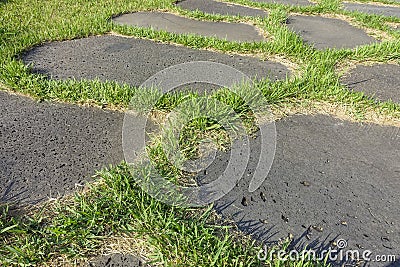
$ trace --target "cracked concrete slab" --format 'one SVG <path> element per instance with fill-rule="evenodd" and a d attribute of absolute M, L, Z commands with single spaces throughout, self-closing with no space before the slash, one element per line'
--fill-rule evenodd
<path fill-rule="evenodd" d="M 244 16 L 263 17 L 267 17 L 268 13 L 260 9 L 252 8 L 234 4 L 210 0 L 184 0 L 182 1 L 177 1 L 176 5 L 184 9 L 194 11 L 198 10 L 207 13 L 211 14 L 228 15 L 236 16 L 237 15 Z"/>
<path fill-rule="evenodd" d="M 355 27 L 344 21 L 337 19 L 327 18 L 316 16 L 303 16 L 297 15 L 288 17 L 287 26 L 302 37 L 304 41 L 312 45 L 317 49 L 336 48 L 354 48 L 361 45 L 371 44 L 378 41 L 369 36 L 363 31 Z"/>
<path fill-rule="evenodd" d="M 389 6 L 377 5 L 368 4 L 354 3 L 343 3 L 344 9 L 348 11 L 358 11 L 363 13 L 380 15 L 387 16 L 397 17 L 400 18 L 400 7 Z"/>
<path fill-rule="evenodd" d="M 124 25 L 157 29 L 179 34 L 194 34 L 209 37 L 215 37 L 221 39 L 225 39 L 229 41 L 248 42 L 252 42 L 267 41 L 254 26 L 242 23 L 213 22 L 196 20 L 183 17 L 168 13 L 160 12 L 136 12 L 134 13 L 126 14 L 113 18 L 113 22 Z"/>
<path fill-rule="evenodd" d="M 252 193 L 248 192 L 249 182 L 257 166 L 260 149 L 260 135 L 252 140 L 250 146 L 252 154 L 243 177 L 232 191 L 216 202 L 215 209 L 225 217 L 234 220 L 240 229 L 268 245 L 291 234 L 295 237 L 291 247 L 301 250 L 307 244 L 309 249 L 320 251 L 328 247 L 340 238 L 346 240 L 348 249 L 371 250 L 374 255 L 396 254 L 400 253 L 400 164 L 400 128 L 344 121 L 324 115 L 313 116 L 309 115 L 297 115 L 277 121 L 277 144 L 275 158 L 271 169 L 262 185 Z M 199 181 L 206 183 L 216 179 L 224 170 L 229 159 L 229 153 L 221 153 L 206 171 L 206 176 L 199 177 Z"/>
<path fill-rule="evenodd" d="M 180 46 L 158 43 L 148 40 L 122 37 L 110 35 L 106 35 L 60 42 L 48 43 L 28 51 L 22 58 L 25 63 L 32 64 L 34 72 L 45 74 L 54 79 L 99 79 L 103 81 L 107 80 L 139 86 L 150 77 L 156 73 L 166 68 L 177 64 L 194 61 L 210 61 L 222 63 L 235 68 L 252 78 L 261 78 L 268 77 L 273 80 L 284 79 L 290 72 L 285 66 L 279 63 L 270 61 L 263 61 L 256 58 L 235 55 L 231 55 L 202 50 L 196 50 Z"/>
<path fill-rule="evenodd" d="M 378 64 L 371 66 L 360 65 L 341 78 L 343 84 L 344 84 L 351 90 L 363 92 L 381 101 L 385 101 L 390 100 L 396 103 L 400 104 L 400 66 L 392 64 Z"/>
<path fill-rule="evenodd" d="M 33 204 L 51 197 L 58 197 L 72 192 L 86 181 L 90 181 L 96 170 L 107 167 L 111 164 L 118 164 L 123 160 L 121 132 L 124 113 L 66 104 L 45 102 L 39 103 L 32 99 L 0 90 L 0 203 Z"/>
<path fill-rule="evenodd" d="M 297 6 L 308 6 L 313 5 L 315 4 L 311 2 L 306 0 L 250 0 L 254 2 L 268 3 L 272 3 L 281 4 Z"/>

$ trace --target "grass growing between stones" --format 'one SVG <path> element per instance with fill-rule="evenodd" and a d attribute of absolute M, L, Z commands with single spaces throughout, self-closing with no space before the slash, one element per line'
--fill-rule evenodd
<path fill-rule="evenodd" d="M 81 263 L 81 259 L 97 255 L 102 249 L 107 251 L 107 247 L 115 246 L 112 240 L 119 239 L 128 244 L 130 249 L 124 251 L 134 252 L 150 258 L 156 265 L 173 266 L 263 266 L 256 256 L 259 250 L 253 241 L 232 231 L 232 227 L 216 218 L 211 209 L 194 209 L 174 207 L 161 203 L 147 194 L 137 186 L 132 176 L 140 176 L 147 175 L 146 168 L 138 167 L 130 171 L 127 165 L 123 164 L 99 173 L 99 182 L 91 185 L 89 189 L 61 202 L 49 203 L 33 211 L 31 215 L 22 217 L 11 216 L 6 208 L 2 208 L 0 224 L 0 251 L 2 266 L 43 266 L 51 264 L 72 266 Z M 322 266 L 322 264 L 288 262 L 285 266 Z M 283 266 L 280 261 L 265 261 L 266 266 Z M 173 178 L 170 171 L 168 177 Z"/>
<path fill-rule="evenodd" d="M 317 110 L 320 105 L 332 106 L 345 110 L 344 116 L 358 120 L 383 121 L 398 125 L 400 120 L 400 105 L 389 102 L 378 102 L 360 93 L 347 91 L 340 83 L 338 69 L 356 62 L 394 62 L 398 64 L 400 59 L 400 33 L 389 28 L 387 23 L 400 23 L 399 19 L 345 11 L 341 10 L 339 1 L 320 0 L 318 5 L 305 7 L 293 7 L 277 4 L 258 3 L 247 0 L 236 0 L 231 2 L 268 10 L 269 18 L 257 18 L 209 15 L 198 12 L 189 12 L 173 6 L 171 0 L 135 1 L 57 1 L 53 0 L 45 1 L 10 0 L 0 3 L 0 76 L 1 88 L 29 95 L 41 101 L 48 100 L 87 104 L 116 109 L 126 109 L 134 96 L 141 93 L 135 88 L 113 82 L 87 81 L 55 81 L 31 72 L 18 58 L 21 53 L 44 42 L 65 40 L 112 32 L 124 35 L 183 45 L 197 49 L 210 49 L 226 53 L 238 53 L 268 59 L 290 61 L 294 66 L 293 76 L 284 81 L 273 82 L 266 80 L 255 83 L 278 116 L 284 110 Z M 211 210 L 176 208 L 165 205 L 155 200 L 140 189 L 124 164 L 99 173 L 99 182 L 91 186 L 89 190 L 61 202 L 50 203 L 26 216 L 12 216 L 6 207 L 2 208 L 0 223 L 0 263 L 5 266 L 12 265 L 26 266 L 39 265 L 68 258 L 70 262 L 96 255 L 102 249 L 106 249 L 113 238 L 134 239 L 137 244 L 144 244 L 147 250 L 144 256 L 167 266 L 257 266 L 261 264 L 268 266 L 324 266 L 313 262 L 258 262 L 257 257 L 258 247 L 254 242 L 243 236 L 236 236 L 230 225 L 219 225 Z M 239 21 L 254 24 L 268 34 L 269 42 L 251 43 L 238 43 L 191 35 L 180 35 L 159 31 L 115 25 L 109 21 L 112 15 L 138 10 L 165 10 L 196 19 L 218 21 Z M 374 31 L 383 42 L 354 49 L 330 49 L 319 52 L 303 42 L 300 37 L 286 28 L 283 23 L 291 13 L 345 16 L 361 27 L 366 27 Z M 217 132 L 212 121 L 200 121 L 192 124 L 187 130 L 187 136 L 196 137 L 184 139 L 185 145 L 189 148 L 205 135 L 220 137 L 221 133 Z M 222 90 L 210 96 L 228 103 L 242 118 L 251 120 L 252 116 L 239 98 Z M 169 167 L 157 144 L 149 149 L 163 171 L 172 179 L 179 179 L 183 173 Z M 189 96 L 185 92 L 166 96 L 157 105 L 158 110 L 168 112 Z M 138 168 L 134 175 L 147 175 L 144 168 Z M 133 246 L 132 251 L 138 252 L 141 248 Z M 380 1 L 385 3 L 398 4 L 392 1 Z M 194 99 L 201 96 L 191 94 Z"/>
<path fill-rule="evenodd" d="M 164 263 L 170 266 L 238 266 L 251 264 L 256 262 L 255 249 L 251 241 L 243 239 L 244 243 L 236 243 L 232 235 L 227 234 L 228 226 L 214 226 L 209 223 L 211 214 L 210 209 L 200 213 L 194 210 L 173 207 L 160 203 L 141 190 L 135 183 L 125 164 L 100 173 L 101 182 L 93 186 L 86 193 L 78 194 L 72 199 L 61 203 L 51 204 L 33 215 L 20 220 L 8 216 L 4 209 L 0 226 L 2 243 L 0 247 L 3 265 L 32 265 L 52 260 L 54 256 L 61 256 L 66 255 L 75 259 L 96 254 L 104 243 L 111 237 L 125 235 L 145 241 L 146 249 L 155 252 L 153 256 L 157 263 Z M 142 175 L 137 169 L 136 175 Z"/>

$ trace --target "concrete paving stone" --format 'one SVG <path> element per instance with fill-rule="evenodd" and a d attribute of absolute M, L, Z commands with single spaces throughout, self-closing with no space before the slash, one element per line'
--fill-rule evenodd
<path fill-rule="evenodd" d="M 152 28 L 156 30 L 162 30 L 179 34 L 194 34 L 209 37 L 215 37 L 221 39 L 225 39 L 229 41 L 248 42 L 257 42 L 266 40 L 258 30 L 254 26 L 242 23 L 236 23 L 216 22 L 195 20 L 168 13 L 160 12 L 136 12 L 134 13 L 126 14 L 113 18 L 113 21 L 122 25 L 135 26 L 148 28 Z"/>
<path fill-rule="evenodd" d="M 374 14 L 379 15 L 396 17 L 400 18 L 400 7 L 389 6 L 377 5 L 368 4 L 352 3 L 343 3 L 344 9 L 350 11 L 357 11 L 369 14 Z"/>
<path fill-rule="evenodd" d="M 284 79 L 290 73 L 288 69 L 280 63 L 265 61 L 250 57 L 223 54 L 204 50 L 196 50 L 180 46 L 158 43 L 148 40 L 122 37 L 110 35 L 106 35 L 61 42 L 49 43 L 37 47 L 27 52 L 22 58 L 25 63 L 32 63 L 34 72 L 45 74 L 54 79 L 99 79 L 103 81 L 108 80 L 138 86 L 154 74 L 166 68 L 177 64 L 194 61 L 210 61 L 222 63 L 238 69 L 250 77 L 268 77 L 273 80 Z"/>
<path fill-rule="evenodd" d="M 289 17 L 287 23 L 289 28 L 294 31 L 302 37 L 304 41 L 313 45 L 318 49 L 335 48 L 354 48 L 361 45 L 367 45 L 378 41 L 369 36 L 363 31 L 355 27 L 344 21 L 337 19 L 327 18 L 316 16 L 301 16 L 298 15 Z"/>
<path fill-rule="evenodd" d="M 124 113 L 66 104 L 44 102 L 40 103 L 29 98 L 0 91 L 0 203 L 14 203 L 18 205 L 33 204 L 51 197 L 58 197 L 75 190 L 77 185 L 83 185 L 85 181 L 90 181 L 96 170 L 107 167 L 111 164 L 119 164 L 123 159 L 121 140 L 121 132 Z"/>
<path fill-rule="evenodd" d="M 371 66 L 366 66 L 360 65 L 355 68 L 342 78 L 342 82 L 350 89 L 356 91 L 364 92 L 368 95 L 372 96 L 377 99 L 383 101 L 391 100 L 396 103 L 400 104 L 400 66 L 392 64 L 378 64 Z"/>
<path fill-rule="evenodd" d="M 291 234 L 295 237 L 291 248 L 303 249 L 305 245 L 320 252 L 330 246 L 330 242 L 341 238 L 346 240 L 349 246 L 345 249 L 371 250 L 374 255 L 400 255 L 400 171 L 400 128 L 350 122 L 324 115 L 313 116 L 309 115 L 298 115 L 286 118 L 277 122 L 277 144 L 275 158 L 271 169 L 262 185 L 256 191 L 248 193 L 249 182 L 256 168 L 260 151 L 260 138 L 259 134 L 250 142 L 251 156 L 244 175 L 233 190 L 216 202 L 215 209 L 226 218 L 234 220 L 240 229 L 257 239 L 270 245 Z M 209 183 L 223 173 L 229 159 L 229 152 L 219 154 L 217 158 L 205 172 L 207 176 L 199 177 L 200 183 Z"/>
<path fill-rule="evenodd" d="M 269 16 L 267 12 L 260 9 L 252 8 L 234 4 L 210 0 L 185 0 L 177 2 L 177 6 L 181 7 L 181 8 L 193 11 L 199 10 L 205 13 L 213 14 L 226 15 L 230 15 L 234 16 L 238 15 L 242 16 L 265 17 Z"/>
<path fill-rule="evenodd" d="M 143 260 L 138 257 L 133 255 L 119 254 L 112 254 L 105 256 L 101 256 L 95 259 L 88 263 L 87 267 L 144 267 L 149 266 Z"/>
<path fill-rule="evenodd" d="M 272 3 L 281 4 L 297 6 L 308 6 L 313 5 L 315 4 L 311 2 L 306 0 L 252 0 L 250 1 L 265 3 Z"/>

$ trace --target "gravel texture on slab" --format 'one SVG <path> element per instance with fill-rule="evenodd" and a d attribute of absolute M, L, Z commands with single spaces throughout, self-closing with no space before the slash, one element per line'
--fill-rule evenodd
<path fill-rule="evenodd" d="M 268 13 L 260 9 L 252 8 L 234 4 L 210 0 L 185 0 L 177 2 L 177 6 L 181 7 L 181 8 L 193 11 L 199 10 L 205 13 L 224 15 L 230 15 L 234 16 L 238 15 L 242 16 L 263 17 L 267 17 Z"/>
<path fill-rule="evenodd" d="M 311 2 L 306 0 L 250 0 L 254 2 L 269 3 L 283 4 L 297 6 L 304 6 L 315 5 Z"/>
<path fill-rule="evenodd" d="M 400 18 L 400 7 L 389 6 L 377 5 L 368 4 L 352 3 L 343 3 L 344 9 L 350 11 L 357 11 L 369 14 L 374 14 L 379 15 L 396 17 Z"/>
<path fill-rule="evenodd" d="M 145 266 L 150 267 L 141 259 L 133 255 L 119 254 L 110 254 L 112 255 L 102 256 L 97 258 L 88 263 L 87 267 L 147 267 Z"/>
<path fill-rule="evenodd" d="M 40 103 L 29 98 L 0 91 L 0 202 L 26 204 L 32 204 L 53 197 L 58 197 L 71 192 L 78 188 L 91 178 L 95 171 L 113 164 L 119 164 L 123 159 L 121 140 L 121 132 L 124 113 L 66 104 L 44 102 Z"/>
<path fill-rule="evenodd" d="M 245 173 L 234 189 L 217 201 L 215 207 L 224 217 L 235 221 L 239 228 L 255 238 L 268 244 L 273 243 L 292 234 L 294 238 L 293 247 L 301 250 L 306 245 L 311 249 L 321 251 L 340 239 L 344 239 L 348 244 L 346 249 L 371 250 L 373 254 L 400 254 L 400 128 L 349 122 L 323 115 L 314 116 L 308 115 L 298 115 L 286 118 L 277 122 L 277 144 L 275 158 L 271 169 L 262 185 L 252 193 L 248 192 L 249 184 L 258 162 L 260 142 L 259 134 L 250 144 L 252 154 Z M 207 176 L 199 177 L 200 183 L 208 183 L 218 177 L 224 170 L 229 159 L 229 153 L 219 153 L 217 158 L 205 172 Z"/>
<path fill-rule="evenodd" d="M 113 18 L 113 22 L 124 25 L 151 28 L 158 30 L 162 30 L 179 34 L 193 34 L 211 37 L 215 37 L 221 39 L 225 39 L 229 41 L 248 42 L 266 41 L 260 33 L 254 26 L 242 23 L 236 23 L 216 22 L 195 20 L 168 13 L 160 12 L 136 12 L 134 13 L 126 14 Z"/>
<path fill-rule="evenodd" d="M 327 18 L 316 16 L 301 16 L 297 15 L 288 17 L 287 26 L 301 36 L 303 40 L 318 49 L 335 48 L 354 48 L 361 45 L 366 45 L 376 42 L 378 41 L 369 36 L 363 31 L 355 27 L 344 21 L 337 19 Z"/>
<path fill-rule="evenodd" d="M 354 69 L 352 70 L 342 78 L 342 83 L 346 85 L 350 89 L 356 91 L 364 92 L 368 95 L 373 97 L 381 101 L 391 100 L 396 103 L 400 104 L 400 66 L 392 64 L 378 64 L 370 66 L 359 65 Z"/>
<path fill-rule="evenodd" d="M 209 61 L 222 63 L 235 68 L 252 78 L 256 77 L 261 78 L 268 77 L 273 80 L 284 79 L 290 72 L 285 66 L 279 63 L 270 61 L 263 61 L 256 58 L 235 55 L 231 55 L 202 50 L 196 50 L 180 46 L 159 43 L 148 40 L 121 37 L 109 35 L 60 42 L 48 43 L 28 51 L 22 58 L 26 64 L 33 64 L 33 72 L 45 74 L 54 79 L 99 79 L 103 81 L 108 80 L 139 86 L 150 77 L 156 73 L 166 68 L 177 64 L 194 61 Z"/>

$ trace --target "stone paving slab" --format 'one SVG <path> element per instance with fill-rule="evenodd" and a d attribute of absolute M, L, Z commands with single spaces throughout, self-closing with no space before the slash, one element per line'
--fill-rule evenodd
<path fill-rule="evenodd" d="M 273 80 L 284 79 L 290 72 L 286 67 L 279 63 L 268 61 L 262 61 L 256 58 L 224 54 L 202 50 L 196 50 L 180 46 L 158 43 L 148 40 L 121 37 L 109 35 L 59 42 L 49 43 L 31 50 L 23 56 L 24 63 L 32 63 L 34 72 L 42 73 L 50 76 L 55 79 L 91 79 L 110 80 L 129 84 L 137 87 L 154 74 L 168 67 L 178 64 L 193 61 L 212 61 L 222 63 L 233 67 L 241 71 L 250 77 L 268 77 Z"/>
<path fill-rule="evenodd" d="M 88 263 L 87 267 L 144 267 L 149 266 L 141 259 L 132 255 L 118 254 L 113 254 L 106 256 L 102 256 Z"/>
<path fill-rule="evenodd" d="M 357 11 L 369 14 L 383 15 L 386 16 L 399 17 L 400 19 L 400 7 L 389 6 L 377 5 L 368 4 L 352 3 L 343 3 L 344 9 L 350 11 Z"/>
<path fill-rule="evenodd" d="M 260 139 L 258 135 L 250 145 L 252 153 L 244 177 L 233 190 L 217 202 L 215 207 L 224 217 L 235 221 L 240 229 L 251 234 L 257 239 L 269 243 L 287 237 L 289 233 L 294 235 L 293 247 L 302 248 L 305 244 L 309 244 L 308 248 L 320 249 L 330 245 L 330 241 L 342 238 L 348 242 L 348 249 L 358 249 L 363 248 L 371 250 L 374 254 L 393 254 L 400 255 L 400 184 L 400 128 L 348 122 L 323 115 L 313 116 L 299 115 L 286 118 L 276 123 L 277 131 L 277 144 L 276 153 L 271 170 L 260 188 L 252 193 L 248 192 L 249 182 L 258 162 Z M 200 181 L 207 183 L 222 173 L 229 158 L 228 153 L 219 155 L 206 172 L 207 176 Z"/>
<path fill-rule="evenodd" d="M 361 45 L 366 45 L 376 42 L 378 41 L 369 36 L 362 30 L 352 26 L 347 22 L 337 19 L 327 18 L 316 16 L 301 16 L 297 15 L 289 17 L 287 22 L 289 28 L 301 36 L 305 42 L 312 44 L 316 49 L 337 48 L 354 48 Z"/>
<path fill-rule="evenodd" d="M 233 4 L 210 0 L 185 0 L 177 2 L 177 6 L 181 7 L 181 8 L 193 11 L 199 10 L 205 13 L 213 14 L 226 15 L 230 15 L 234 16 L 238 15 L 242 16 L 265 17 L 269 16 L 267 12 L 260 9 L 252 8 Z"/>
<path fill-rule="evenodd" d="M 315 5 L 311 2 L 306 0 L 250 0 L 254 2 L 268 3 L 272 3 L 281 4 L 297 6 L 306 6 Z"/>
<path fill-rule="evenodd" d="M 123 113 L 73 105 L 43 102 L 39 103 L 29 98 L 0 91 L 0 202 L 31 204 L 53 197 L 58 197 L 76 190 L 76 184 L 82 184 L 103 167 L 120 163 L 123 159 L 121 140 L 121 132 L 123 120 Z"/>
<path fill-rule="evenodd" d="M 236 23 L 216 22 L 195 20 L 168 13 L 160 12 L 134 12 L 136 13 L 125 14 L 112 19 L 113 21 L 122 25 L 135 26 L 149 28 L 153 28 L 157 30 L 163 30 L 174 33 L 181 34 L 195 34 L 210 37 L 216 37 L 220 39 L 225 39 L 229 41 L 248 42 L 254 42 L 265 41 L 264 37 L 259 32 L 254 26 L 242 23 Z"/>
<path fill-rule="evenodd" d="M 367 66 L 359 65 L 348 74 L 342 78 L 342 82 L 351 90 L 364 92 L 368 95 L 372 96 L 377 99 L 383 101 L 391 100 L 396 103 L 400 104 L 400 66 L 392 64 L 377 64 L 372 66 Z"/>

